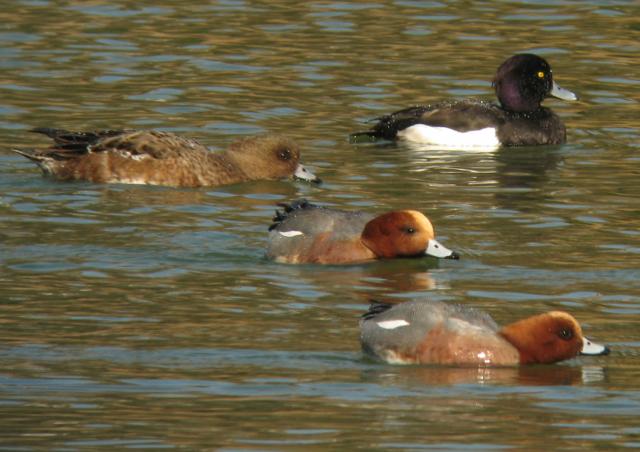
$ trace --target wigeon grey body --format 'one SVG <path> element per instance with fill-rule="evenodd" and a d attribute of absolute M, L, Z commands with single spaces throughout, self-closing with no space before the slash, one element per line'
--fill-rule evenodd
<path fill-rule="evenodd" d="M 457 259 L 458 255 L 442 245 L 436 240 L 432 224 L 423 214 L 414 210 L 393 211 L 377 216 L 368 213 L 324 208 L 309 203 L 305 200 L 298 200 L 289 204 L 280 204 L 282 211 L 276 211 L 275 223 L 271 225 L 266 257 L 284 263 L 297 263 L 344 264 L 385 258 L 430 256 Z"/>
<path fill-rule="evenodd" d="M 275 179 L 295 177 L 311 181 L 320 181 L 299 163 L 300 153 L 298 145 L 291 139 L 278 135 L 265 135 L 241 139 L 231 144 L 227 150 L 220 152 L 212 152 L 195 140 L 166 132 L 134 130 L 109 130 L 90 132 L 72 132 L 58 129 L 40 128 L 32 131 L 44 134 L 53 139 L 54 143 L 51 148 L 42 150 L 14 150 L 18 153 L 37 163 L 45 174 L 59 180 L 82 180 L 100 183 L 150 184 L 180 187 L 218 186 L 260 179 Z"/>
<path fill-rule="evenodd" d="M 379 359 L 394 364 L 428 364 L 484 366 L 510 366 L 522 364 L 552 363 L 572 358 L 579 354 L 592 355 L 609 354 L 609 348 L 590 341 L 584 337 L 579 323 L 570 314 L 560 311 L 552 311 L 514 322 L 500 329 L 489 315 L 469 307 L 434 301 L 419 300 L 397 304 L 373 303 L 360 322 L 360 337 L 363 351 Z"/>

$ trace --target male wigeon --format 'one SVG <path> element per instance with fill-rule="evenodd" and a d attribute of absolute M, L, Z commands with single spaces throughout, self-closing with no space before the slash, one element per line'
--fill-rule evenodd
<path fill-rule="evenodd" d="M 394 305 L 374 302 L 360 321 L 360 335 L 362 347 L 365 352 L 387 362 L 397 364 L 430 364 L 486 366 L 494 364 L 498 366 L 541 363 L 553 363 L 574 357 L 579 354 L 592 355 L 602 355 L 610 353 L 606 346 L 594 343 L 585 338 L 576 319 L 566 312 L 552 311 L 514 322 L 500 329 L 489 315 L 469 307 L 433 301 L 420 300 L 405 302 Z"/>
<path fill-rule="evenodd" d="M 570 101 L 577 100 L 577 96 L 554 82 L 550 65 L 542 58 L 533 54 L 518 54 L 507 59 L 498 69 L 493 82 L 499 104 L 474 100 L 448 101 L 432 105 L 411 107 L 381 117 L 371 130 L 350 135 L 352 142 L 372 141 L 378 139 L 397 140 L 443 147 L 486 147 L 563 144 L 566 140 L 566 129 L 560 118 L 548 108 L 542 107 L 541 103 L 546 97 L 551 96 Z"/>
<path fill-rule="evenodd" d="M 306 263 L 337 264 L 352 263 L 384 258 L 430 256 L 444 258 L 459 259 L 458 254 L 448 249 L 435 240 L 434 228 L 429 220 L 420 212 L 413 210 L 402 210 L 389 212 L 378 216 L 358 211 L 345 211 L 320 207 L 309 203 L 305 200 L 298 200 L 289 204 L 278 204 L 285 209 L 277 211 L 270 229 L 267 257 L 283 263 Z"/>
<path fill-rule="evenodd" d="M 91 132 L 72 132 L 64 130 L 47 128 L 38 128 L 31 131 L 44 134 L 53 139 L 54 145 L 46 150 L 14 151 L 36 162 L 44 174 L 59 180 L 83 180 L 100 183 L 150 184 L 183 187 L 217 186 L 259 179 L 276 179 L 292 177 L 315 182 L 320 180 L 299 163 L 300 153 L 298 145 L 291 139 L 278 135 L 265 135 L 242 139 L 233 143 L 224 152 L 210 152 L 205 146 L 194 140 L 166 132 L 135 130 L 107 130 Z"/>

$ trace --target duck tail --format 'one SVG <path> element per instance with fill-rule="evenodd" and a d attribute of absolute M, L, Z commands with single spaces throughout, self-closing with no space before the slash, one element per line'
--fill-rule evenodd
<path fill-rule="evenodd" d="M 46 127 L 37 127 L 29 130 L 29 132 L 42 134 L 47 136 L 53 139 L 60 135 L 72 134 L 75 132 L 71 132 L 63 129 L 50 128 Z"/>
<path fill-rule="evenodd" d="M 102 138 L 110 137 L 122 134 L 124 130 L 104 130 L 89 132 L 76 132 L 62 129 L 43 127 L 30 129 L 30 132 L 42 134 L 50 138 L 54 141 L 56 148 L 72 151 L 86 151 L 87 147 L 95 143 Z"/>
<path fill-rule="evenodd" d="M 362 320 L 369 320 L 386 311 L 390 309 L 393 305 L 393 304 L 386 302 L 371 299 L 369 308 L 367 312 L 362 315 Z"/>
<path fill-rule="evenodd" d="M 64 149 L 86 148 L 86 146 L 96 141 L 96 134 L 89 132 L 90 133 L 80 132 L 75 132 L 62 129 L 43 127 L 30 129 L 30 132 L 42 134 L 52 139 L 57 147 Z"/>
<path fill-rule="evenodd" d="M 424 106 L 414 106 L 403 109 L 390 114 L 375 118 L 369 122 L 376 122 L 369 131 L 357 132 L 350 135 L 350 143 L 361 143 L 374 142 L 378 140 L 383 140 L 394 141 L 397 137 L 398 132 L 420 122 L 420 118 L 426 113 L 434 109 L 437 106 L 426 105 Z"/>
<path fill-rule="evenodd" d="M 283 209 L 281 210 L 276 209 L 275 214 L 272 220 L 274 223 L 269 226 L 269 231 L 273 230 L 286 220 L 292 212 L 304 209 L 318 207 L 313 204 L 309 203 L 306 199 L 298 199 L 300 200 L 295 200 L 290 203 L 280 203 L 276 204 Z"/>
<path fill-rule="evenodd" d="M 47 157 L 45 157 L 34 150 L 30 150 L 10 149 L 14 152 L 36 163 L 41 163 L 45 161 Z"/>

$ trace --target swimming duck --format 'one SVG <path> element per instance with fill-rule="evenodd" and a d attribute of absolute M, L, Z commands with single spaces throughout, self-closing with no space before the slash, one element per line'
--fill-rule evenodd
<path fill-rule="evenodd" d="M 488 314 L 469 307 L 435 301 L 417 300 L 394 305 L 374 302 L 360 321 L 360 337 L 363 350 L 374 357 L 393 364 L 434 364 L 482 366 L 493 365 L 512 365 L 541 363 L 546 364 L 573 358 L 579 354 L 590 355 L 604 355 L 609 353 L 609 348 L 592 342 L 584 337 L 580 325 L 572 315 L 561 311 L 552 311 L 514 322 L 500 329 Z"/>
<path fill-rule="evenodd" d="M 533 54 L 518 54 L 506 60 L 498 69 L 493 82 L 499 104 L 473 100 L 448 101 L 432 105 L 412 107 L 381 117 L 371 130 L 352 134 L 350 138 L 352 142 L 372 141 L 377 139 L 398 140 L 436 146 L 465 148 L 470 147 L 486 147 L 563 144 L 566 140 L 566 129 L 560 118 L 550 109 L 540 106 L 543 100 L 550 96 L 569 101 L 577 100 L 577 96 L 555 83 L 550 65 L 542 58 Z"/>
<path fill-rule="evenodd" d="M 426 216 L 416 210 L 402 210 L 389 212 L 378 216 L 358 211 L 345 211 L 315 206 L 304 199 L 287 204 L 279 204 L 284 210 L 277 211 L 271 226 L 266 256 L 278 262 L 293 263 L 345 264 L 385 258 L 431 256 L 441 258 L 459 259 L 458 254 L 446 248 L 435 239 L 433 226 Z"/>
<path fill-rule="evenodd" d="M 182 187 L 216 186 L 260 179 L 276 179 L 290 177 L 316 182 L 321 181 L 299 163 L 300 153 L 298 145 L 291 139 L 278 135 L 265 135 L 241 139 L 233 143 L 224 152 L 212 152 L 195 140 L 166 132 L 137 130 L 106 130 L 91 132 L 77 132 L 48 128 L 36 128 L 31 131 L 43 134 L 53 139 L 54 144 L 51 148 L 43 150 L 13 150 L 38 164 L 44 174 L 59 180 L 84 180 L 99 183 L 149 184 Z"/>

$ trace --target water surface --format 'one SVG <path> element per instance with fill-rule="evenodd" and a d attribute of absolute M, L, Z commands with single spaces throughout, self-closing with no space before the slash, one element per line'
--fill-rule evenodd
<path fill-rule="evenodd" d="M 245 450 L 585 449 L 640 447 L 640 374 L 637 318 L 640 313 L 639 102 L 640 7 L 627 1 L 497 3 L 388 1 L 356 2 L 248 2 L 67 2 L 11 0 L 0 13 L 0 222 L 0 369 L 0 448 L 8 450 L 190 449 Z M 185 133 L 221 150 L 237 137 L 269 131 L 289 134 L 301 143 L 304 161 L 327 182 L 321 187 L 285 181 L 264 181 L 207 189 L 61 183 L 42 178 L 33 165 L 8 150 L 45 145 L 45 138 L 26 132 L 37 125 L 74 129 L 149 128 Z M 357 323 L 370 298 L 398 301 L 424 297 L 483 308 L 502 324 L 549 309 L 570 310 L 590 337 L 613 347 L 611 356 L 580 358 L 556 365 L 511 369 L 458 369 L 388 366 L 364 359 L 359 349 Z M 568 144 L 555 147 L 511 149 L 491 153 L 423 152 L 400 145 L 350 145 L 347 133 L 368 127 L 367 120 L 412 104 L 462 97 L 492 98 L 491 79 L 497 66 L 511 53 L 533 51 L 549 59 L 558 82 L 581 95 L 579 103 L 547 102 L 568 124 Z M 408 207 L 423 211 L 433 220 L 440 242 L 462 254 L 461 261 L 401 260 L 343 267 L 282 266 L 263 259 L 268 227 L 276 203 L 303 197 L 324 205 L 375 212 Z"/>

